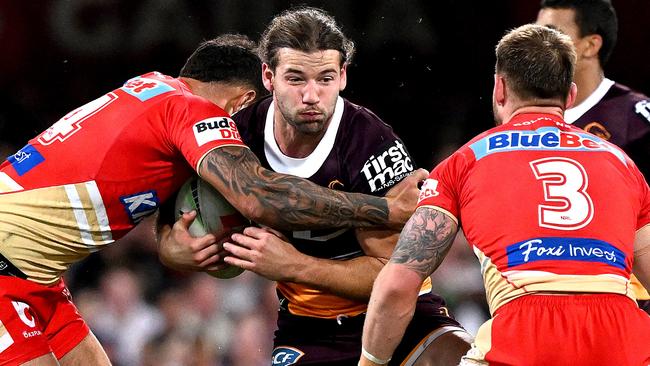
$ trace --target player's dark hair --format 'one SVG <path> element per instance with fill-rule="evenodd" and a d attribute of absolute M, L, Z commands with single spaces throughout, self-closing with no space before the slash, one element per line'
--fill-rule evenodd
<path fill-rule="evenodd" d="M 514 29 L 509 32 L 501 39 L 496 48 L 496 72 L 504 77 L 509 88 L 521 99 L 560 99 L 565 102 L 569 93 L 573 77 L 576 60 L 576 53 L 570 37 L 556 30 L 541 25 L 529 24 Z"/>
<path fill-rule="evenodd" d="M 602 46 L 598 55 L 601 65 L 605 65 L 609 58 L 616 44 L 617 40 L 618 25 L 617 16 L 610 0 L 541 0 L 540 8 L 566 9 L 570 9 L 574 10 L 575 16 L 574 20 L 579 29 L 580 35 L 582 37 L 593 34 L 597 34 L 601 36 L 602 40 Z"/>
<path fill-rule="evenodd" d="M 179 76 L 191 78 L 204 82 L 218 82 L 245 85 L 255 90 L 258 96 L 266 95 L 266 90 L 262 84 L 261 67 L 261 62 L 257 54 L 256 44 L 244 35 L 234 34 L 226 34 L 200 44 L 188 59 L 182 68 Z"/>
<path fill-rule="evenodd" d="M 334 18 L 321 9 L 310 7 L 300 7 L 288 10 L 273 18 L 269 25 L 263 33 L 260 42 L 259 50 L 261 59 L 273 70 L 278 66 L 278 52 L 280 48 L 288 48 L 308 53 L 326 50 L 339 50 L 341 66 L 350 62 L 354 53 L 354 43 L 344 35 Z"/>

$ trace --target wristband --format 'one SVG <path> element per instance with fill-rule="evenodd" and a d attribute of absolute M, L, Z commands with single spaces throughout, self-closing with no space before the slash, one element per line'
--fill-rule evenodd
<path fill-rule="evenodd" d="M 376 364 L 382 365 L 389 364 L 387 363 L 391 360 L 390 356 L 388 359 L 384 360 L 378 358 L 370 353 L 362 347 L 362 355 L 366 358 L 372 362 Z"/>

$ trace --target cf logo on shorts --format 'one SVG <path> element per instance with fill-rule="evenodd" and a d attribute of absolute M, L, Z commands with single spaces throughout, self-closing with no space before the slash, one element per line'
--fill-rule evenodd
<path fill-rule="evenodd" d="M 297 349 L 289 347 L 279 347 L 275 348 L 272 354 L 272 366 L 286 366 L 295 364 L 304 354 L 303 352 Z"/>
<path fill-rule="evenodd" d="M 29 314 L 28 313 L 29 306 L 25 303 L 16 301 L 12 301 L 12 303 L 20 319 L 28 326 L 32 328 L 36 326 L 34 317 Z"/>

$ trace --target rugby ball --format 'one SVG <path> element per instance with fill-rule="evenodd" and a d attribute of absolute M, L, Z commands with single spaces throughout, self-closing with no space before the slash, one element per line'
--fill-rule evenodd
<path fill-rule="evenodd" d="M 175 204 L 175 211 L 177 220 L 183 213 L 196 210 L 197 214 L 195 219 L 189 228 L 190 235 L 197 237 L 203 236 L 209 233 L 215 234 L 218 239 L 225 238 L 235 232 L 240 232 L 251 223 L 242 215 L 215 189 L 207 182 L 196 175 L 183 184 L 178 193 Z M 232 278 L 242 273 L 244 270 L 238 267 L 227 265 L 226 268 L 214 271 L 206 271 L 206 273 L 218 278 L 225 279 Z"/>

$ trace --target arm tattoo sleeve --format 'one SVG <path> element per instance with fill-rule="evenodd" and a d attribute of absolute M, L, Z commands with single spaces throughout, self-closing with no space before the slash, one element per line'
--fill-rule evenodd
<path fill-rule="evenodd" d="M 452 218 L 441 212 L 432 208 L 424 207 L 419 207 L 404 227 L 391 258 L 391 262 L 405 265 L 409 268 L 420 274 L 422 278 L 429 276 L 441 263 L 449 250 L 456 234 L 457 230 L 457 226 L 455 222 Z"/>
<path fill-rule="evenodd" d="M 280 229 L 292 229 L 296 230 L 338 227 L 365 227 L 381 225 L 388 222 L 388 205 L 384 198 L 354 193 L 346 193 L 324 188 L 302 178 L 274 172 L 262 167 L 259 161 L 249 149 L 238 147 L 223 147 L 212 151 L 201 165 L 201 175 L 211 183 L 232 201 L 240 202 L 244 201 L 256 206 L 260 213 L 257 222 Z M 240 208 L 237 204 L 233 202 L 234 206 Z"/>

